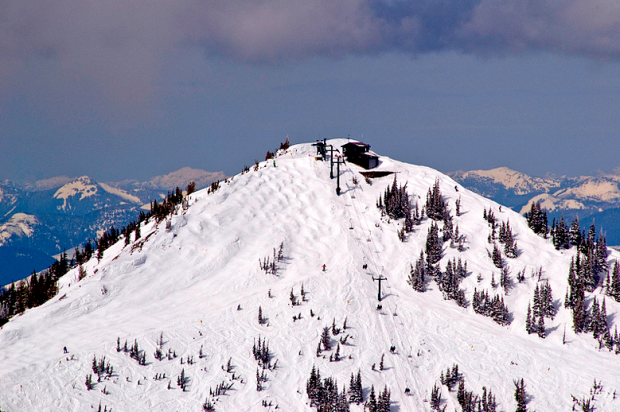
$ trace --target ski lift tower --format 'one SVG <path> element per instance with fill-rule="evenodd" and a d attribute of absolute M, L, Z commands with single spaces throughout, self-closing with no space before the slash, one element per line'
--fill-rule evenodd
<path fill-rule="evenodd" d="M 382 276 L 384 275 L 380 275 L 378 278 L 374 278 L 373 276 L 373 281 L 378 281 L 378 299 L 380 303 L 381 301 L 381 281 L 386 280 L 388 279 Z"/>
<path fill-rule="evenodd" d="M 340 164 L 343 164 L 344 166 L 344 159 L 343 159 L 340 157 L 336 157 L 335 162 L 337 166 L 337 185 L 336 192 L 339 197 L 341 191 L 340 184 Z"/>

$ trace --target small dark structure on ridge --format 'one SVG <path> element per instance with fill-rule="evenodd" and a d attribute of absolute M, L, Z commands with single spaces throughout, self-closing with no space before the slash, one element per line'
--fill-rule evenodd
<path fill-rule="evenodd" d="M 370 145 L 360 142 L 349 142 L 342 146 L 344 156 L 345 156 L 347 161 L 354 163 L 366 169 L 371 169 L 377 167 L 379 163 L 378 156 L 374 152 L 370 151 Z"/>

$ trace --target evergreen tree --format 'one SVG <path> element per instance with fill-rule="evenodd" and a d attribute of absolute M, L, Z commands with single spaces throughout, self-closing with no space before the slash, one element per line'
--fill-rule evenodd
<path fill-rule="evenodd" d="M 384 386 L 384 390 L 380 393 L 377 404 L 377 412 L 389 412 L 390 410 L 390 392 L 387 387 L 388 386 Z"/>
<path fill-rule="evenodd" d="M 576 333 L 581 333 L 587 331 L 588 323 L 588 315 L 585 302 L 585 296 L 582 288 L 579 294 L 575 296 L 573 307 L 573 328 Z"/>
<path fill-rule="evenodd" d="M 411 207 L 407 190 L 407 184 L 398 188 L 396 173 L 392 186 L 388 186 L 385 191 L 382 198 L 380 197 L 377 203 L 377 207 L 379 208 L 392 219 L 406 218 L 405 226 L 407 231 L 411 231 L 414 223 L 411 214 Z"/>
<path fill-rule="evenodd" d="M 535 318 L 539 317 L 541 314 L 541 306 L 542 306 L 540 294 L 539 284 L 537 283 L 535 287 L 532 309 L 533 309 L 533 314 Z"/>
<path fill-rule="evenodd" d="M 263 317 L 262 312 L 262 308 L 263 307 L 259 306 L 258 313 L 258 323 L 262 325 L 263 324 L 265 323 L 265 319 Z"/>
<path fill-rule="evenodd" d="M 432 410 L 438 411 L 441 403 L 441 388 L 439 387 L 435 384 L 432 389 L 431 392 L 431 398 L 430 405 Z"/>
<path fill-rule="evenodd" d="M 439 262 L 441 258 L 442 252 L 442 243 L 439 239 L 439 229 L 436 223 L 433 222 L 430 227 L 428 233 L 426 241 L 426 249 L 427 261 L 429 265 L 433 265 Z"/>
<path fill-rule="evenodd" d="M 541 208 L 540 202 L 531 204 L 530 212 L 526 214 L 526 218 L 529 226 L 535 233 L 540 235 L 546 237 L 548 232 L 548 228 L 547 215 L 546 210 Z"/>
<path fill-rule="evenodd" d="M 505 265 L 504 264 L 501 253 L 496 243 L 494 246 L 492 253 L 492 260 L 494 264 L 497 268 L 501 268 Z"/>
<path fill-rule="evenodd" d="M 527 333 L 530 334 L 533 332 L 532 321 L 532 316 L 531 307 L 529 303 L 528 304 L 527 314 L 526 317 L 526 321 L 525 325 Z"/>
<path fill-rule="evenodd" d="M 515 392 L 514 396 L 517 403 L 517 407 L 516 412 L 527 412 L 527 404 L 526 400 L 527 396 L 525 389 L 525 386 L 523 378 L 522 379 L 514 381 L 515 388 Z"/>
<path fill-rule="evenodd" d="M 538 336 L 544 339 L 546 336 L 546 331 L 544 321 L 544 316 L 541 316 L 538 318 L 537 331 Z"/>
<path fill-rule="evenodd" d="M 331 345 L 330 328 L 328 327 L 324 327 L 323 330 L 321 337 L 321 343 L 323 346 L 324 350 L 329 350 L 331 349 Z"/>
<path fill-rule="evenodd" d="M 562 215 L 556 225 L 555 220 L 554 222 L 552 230 L 552 239 L 554 246 L 557 250 L 566 249 L 570 248 L 570 242 L 569 229 L 566 225 Z"/>
<path fill-rule="evenodd" d="M 615 261 L 613 267 L 611 277 L 607 289 L 607 295 L 611 296 L 615 300 L 620 303 L 620 266 L 618 265 L 618 261 Z"/>
<path fill-rule="evenodd" d="M 550 284 L 547 281 L 542 287 L 539 293 L 540 295 L 540 310 L 542 315 L 551 319 L 555 318 L 555 308 L 554 308 L 552 292 Z"/>
<path fill-rule="evenodd" d="M 581 242 L 581 231 L 578 219 L 576 216 L 575 218 L 571 224 L 568 234 L 569 242 L 570 246 L 579 246 Z"/>
<path fill-rule="evenodd" d="M 365 407 L 368 411 L 369 412 L 377 412 L 377 401 L 374 388 L 374 385 L 371 386 L 371 391 L 368 399 L 365 405 Z"/>
<path fill-rule="evenodd" d="M 359 404 L 363 402 L 363 391 L 361 377 L 361 373 L 359 369 L 357 375 L 351 374 L 349 389 L 349 402 Z"/>
<path fill-rule="evenodd" d="M 416 262 L 415 267 L 411 265 L 409 278 L 408 281 L 411 286 L 415 290 L 419 292 L 424 292 L 426 288 L 425 273 L 424 252 L 421 250 L 419 259 Z"/>
<path fill-rule="evenodd" d="M 447 206 L 444 200 L 440 190 L 439 184 L 439 180 L 437 179 L 434 184 L 432 189 L 429 189 L 427 194 L 426 205 L 426 213 L 428 217 L 436 221 L 443 220 L 447 212 Z"/>

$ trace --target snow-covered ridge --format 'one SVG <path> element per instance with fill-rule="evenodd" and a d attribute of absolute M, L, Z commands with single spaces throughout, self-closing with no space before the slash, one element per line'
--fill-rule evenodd
<path fill-rule="evenodd" d="M 111 194 L 113 194 L 129 201 L 133 203 L 140 204 L 142 204 L 142 201 L 136 196 L 132 195 L 128 193 L 123 190 L 110 186 L 104 183 L 99 183 L 100 186 L 107 192 Z"/>
<path fill-rule="evenodd" d="M 559 186 L 561 182 L 561 179 L 551 178 L 547 178 L 533 177 L 506 167 L 500 167 L 495 169 L 485 170 L 476 170 L 464 172 L 455 172 L 450 174 L 459 181 L 471 178 L 485 178 L 502 185 L 507 189 L 511 189 L 518 195 L 523 195 L 535 192 L 547 192 Z"/>
<path fill-rule="evenodd" d="M 87 276 L 79 281 L 77 268 L 61 279 L 58 297 L 12 320 L 0 330 L 0 406 L 9 410 L 96 410 L 99 403 L 117 411 L 200 410 L 206 398 L 214 399 L 218 411 L 266 411 L 263 401 L 286 411 L 311 411 L 304 386 L 314 364 L 324 377 L 336 377 L 340 388 L 360 369 L 366 398 L 372 384 L 377 391 L 387 385 L 392 392 L 392 411 L 429 411 L 430 391 L 443 371 L 457 362 L 467 389 L 481 395 L 483 385 L 496 394 L 500 410 L 515 410 L 513 379 L 526 379 L 530 411 L 571 410 L 571 395 L 587 397 L 595 377 L 605 388 L 596 398 L 597 411 L 619 411 L 617 368 L 620 357 L 602 349 L 590 335 L 572 333 L 570 312 L 562 306 L 569 264 L 575 250 L 556 251 L 549 241 L 533 234 L 521 216 L 460 186 L 453 179 L 432 169 L 380 157 L 379 170 L 395 172 L 399 183 L 406 184 L 411 198 L 422 208 L 429 188 L 437 181 L 461 234 L 466 238 L 463 252 L 444 243 L 441 270 L 452 258 L 467 260 L 469 274 L 461 284 L 470 303 L 475 289 L 505 295 L 501 288 L 491 286 L 500 274 L 489 257 L 488 224 L 483 218 L 484 210 L 491 209 L 500 221 L 510 221 L 520 252 L 517 259 L 507 259 L 514 287 L 504 297 L 514 320 L 505 328 L 489 319 L 444 299 L 433 281 L 425 293 L 415 292 L 407 282 L 410 266 L 421 255 L 432 220 L 424 219 L 402 243 L 397 236 L 403 222 L 383 218 L 375 203 L 393 180 L 393 175 L 366 182 L 357 166 L 348 163 L 342 168 L 341 195 L 337 197 L 328 162 L 315 161 L 315 148 L 307 144 L 293 146 L 273 162 L 261 162 L 258 169 L 227 179 L 214 194 L 202 189 L 189 197 L 189 205 L 170 218 L 170 225 L 150 221 L 141 228 L 141 237 L 125 245 L 124 239 L 84 265 Z M 525 333 L 525 314 L 538 280 L 532 275 L 543 267 L 542 279 L 552 286 L 558 314 L 547 322 L 547 339 Z M 250 350 L 259 336 L 268 340 L 277 368 L 267 371 L 263 391 L 256 391 L 257 364 Z M 96 383 L 93 391 L 85 388 L 85 377 L 92 373 L 92 356 L 105 357 L 116 370 L 111 379 Z M 325 326 L 342 326 L 346 317 L 348 328 L 332 338 L 334 349 L 316 354 L 320 334 Z M 144 367 L 116 348 L 117 337 L 131 345 L 136 340 L 147 358 Z M 276 275 L 263 272 L 258 261 L 271 256 L 281 243 L 284 251 Z M 174 351 L 179 357 L 160 361 L 153 358 L 161 332 L 164 339 L 163 352 Z M 442 398 L 447 410 L 457 410 L 456 394 L 443 387 Z M 219 397 L 208 395 L 221 382 L 233 382 L 233 390 Z M 377 282 L 372 279 L 384 275 L 382 310 L 377 310 Z M 620 311 L 618 303 L 607 298 L 607 314 L 615 323 Z M 189 377 L 188 392 L 182 392 L 175 383 L 182 370 Z M 329 362 L 337 344 L 348 334 L 347 344 L 340 344 L 341 361 Z M 230 358 L 237 379 L 223 369 Z M 515 273 L 525 271 L 526 281 L 518 284 Z M 267 321 L 262 325 L 256 321 L 259 307 Z M 377 370 L 382 354 L 386 354 L 384 371 Z M 455 216 L 456 200 L 460 201 L 461 216 Z M 353 404 L 351 411 L 362 412 L 363 407 Z M 301 304 L 292 306 L 290 293 Z M 587 298 L 600 297 L 600 288 Z M 302 284 L 308 301 L 301 298 Z M 328 141 L 337 146 L 347 141 Z"/>
<path fill-rule="evenodd" d="M 30 237 L 33 233 L 39 223 L 36 217 L 34 216 L 22 213 L 16 213 L 6 222 L 0 226 L 0 246 L 4 245 L 12 236 L 23 237 Z"/>
<path fill-rule="evenodd" d="M 63 200 L 63 205 L 58 208 L 66 211 L 68 198 L 79 195 L 79 201 L 97 194 L 97 186 L 92 182 L 88 176 L 83 176 L 62 186 L 54 193 L 53 198 Z"/>

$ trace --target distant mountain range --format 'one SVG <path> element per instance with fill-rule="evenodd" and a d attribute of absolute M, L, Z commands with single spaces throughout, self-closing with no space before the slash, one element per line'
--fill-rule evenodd
<path fill-rule="evenodd" d="M 504 167 L 488 170 L 460 171 L 449 173 L 452 178 L 471 190 L 505 205 L 522 214 L 528 211 L 532 202 L 541 202 L 542 206 L 548 210 L 549 223 L 563 215 L 566 221 L 579 217 L 580 223 L 589 225 L 593 220 L 597 228 L 602 229 L 609 245 L 620 245 L 620 175 L 612 174 L 602 174 L 597 176 L 563 177 L 550 176 L 544 177 L 535 177 Z"/>
<path fill-rule="evenodd" d="M 187 167 L 163 176 L 158 176 L 146 181 L 131 180 L 103 183 L 86 176 L 71 178 L 64 176 L 38 181 L 32 184 L 19 184 L 7 180 L 0 182 L 0 285 L 23 278 L 35 270 L 46 268 L 54 261 L 53 256 L 83 244 L 89 239 L 94 239 L 110 226 L 121 227 L 135 219 L 141 210 L 149 210 L 151 200 L 162 199 L 178 186 L 184 189 L 190 181 L 194 181 L 197 189 L 204 188 L 214 181 L 224 179 L 224 172 L 209 172 Z"/>

